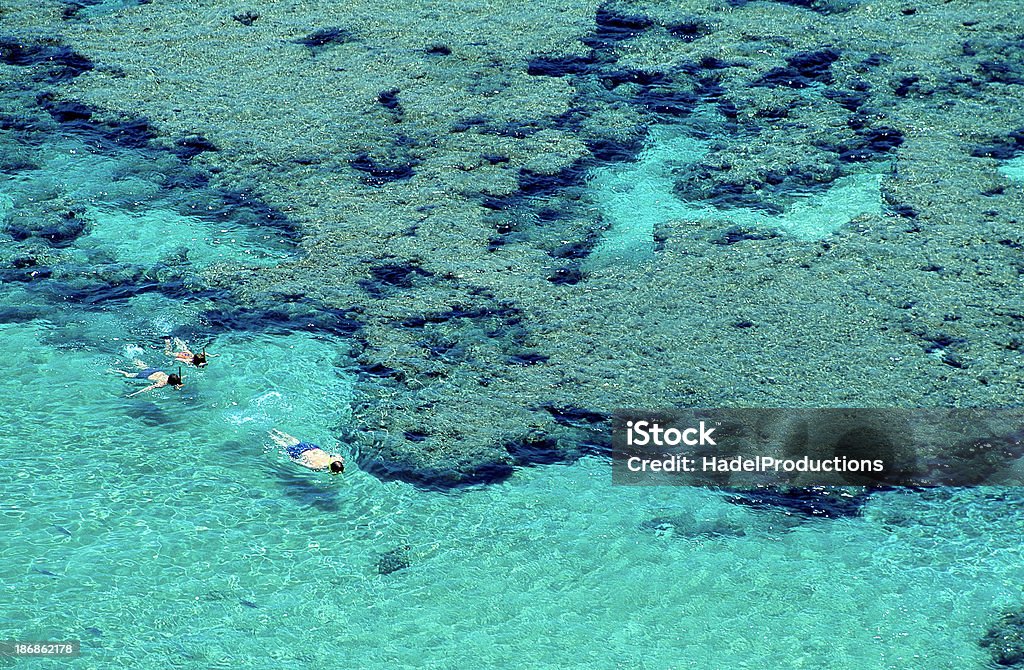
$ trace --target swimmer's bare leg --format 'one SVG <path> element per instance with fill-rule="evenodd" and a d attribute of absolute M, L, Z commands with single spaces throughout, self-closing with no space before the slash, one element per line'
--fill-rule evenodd
<path fill-rule="evenodd" d="M 129 372 L 117 369 L 108 368 L 107 372 L 113 373 L 120 374 L 126 377 L 135 377 L 136 373 L 134 372 Z"/>
<path fill-rule="evenodd" d="M 300 440 L 275 428 L 268 431 L 268 434 L 275 443 L 280 446 L 286 448 L 300 443 Z"/>

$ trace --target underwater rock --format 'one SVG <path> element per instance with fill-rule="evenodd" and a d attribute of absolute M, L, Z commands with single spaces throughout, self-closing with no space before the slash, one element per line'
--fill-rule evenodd
<path fill-rule="evenodd" d="M 550 356 L 533 352 L 526 352 L 524 353 L 514 354 L 508 357 L 506 362 L 511 365 L 528 366 L 536 365 L 547 362 Z"/>
<path fill-rule="evenodd" d="M 398 98 L 398 94 L 400 93 L 400 89 L 396 88 L 389 89 L 380 91 L 377 96 L 377 102 L 383 106 L 386 109 L 393 111 L 401 111 L 401 107 Z"/>
<path fill-rule="evenodd" d="M 379 186 L 398 181 L 406 181 L 414 175 L 414 168 L 419 162 L 412 160 L 385 162 L 376 159 L 365 153 L 360 153 L 348 162 L 352 168 L 364 174 L 362 181 L 369 185 Z"/>
<path fill-rule="evenodd" d="M 666 28 L 670 34 L 686 42 L 692 42 L 713 32 L 712 27 L 706 22 L 697 18 L 694 18 L 667 25 Z"/>
<path fill-rule="evenodd" d="M 207 310 L 202 313 L 202 321 L 211 329 L 223 332 L 242 330 L 252 332 L 319 332 L 349 338 L 363 328 L 357 311 L 353 309 L 327 308 L 311 300 L 305 299 L 291 303 L 281 303 L 277 301 L 246 306 L 228 305 Z"/>
<path fill-rule="evenodd" d="M 44 106 L 54 120 L 61 124 L 67 124 L 78 121 L 87 121 L 92 117 L 93 109 L 86 105 L 73 101 L 47 100 Z"/>
<path fill-rule="evenodd" d="M 894 215 L 903 218 L 907 218 L 914 219 L 918 217 L 918 211 L 913 206 L 903 203 L 889 205 L 889 211 Z"/>
<path fill-rule="evenodd" d="M 33 78 L 50 83 L 58 83 L 65 82 L 83 73 L 93 69 L 95 65 L 91 60 L 59 42 L 51 40 L 36 42 L 23 41 L 14 37 L 0 37 L 0 62 L 10 65 L 22 67 L 37 66 Z"/>
<path fill-rule="evenodd" d="M 454 320 L 463 319 L 478 321 L 496 319 L 507 325 L 514 325 L 518 323 L 522 315 L 521 310 L 506 303 L 499 303 L 493 306 L 466 307 L 457 305 L 446 311 L 427 313 L 420 316 L 409 317 L 401 321 L 402 326 L 408 328 L 422 328 L 429 324 L 439 324 Z"/>
<path fill-rule="evenodd" d="M 636 37 L 654 25 L 653 20 L 645 16 L 628 14 L 611 8 L 609 3 L 601 5 L 596 11 L 595 16 L 596 29 L 589 35 L 583 39 L 583 43 L 591 48 L 604 49 L 614 47 L 618 42 Z"/>
<path fill-rule="evenodd" d="M 812 52 L 800 52 L 788 58 L 786 67 L 780 67 L 772 69 L 752 85 L 759 86 L 779 86 L 793 88 L 807 88 L 817 83 L 826 84 L 831 84 L 833 80 L 831 69 L 832 64 L 840 58 L 841 54 L 837 49 L 827 48 L 820 51 Z"/>
<path fill-rule="evenodd" d="M 584 57 L 576 56 L 554 57 L 539 57 L 531 59 L 528 64 L 527 74 L 534 76 L 542 76 L 559 77 L 582 74 L 589 72 L 597 61 L 595 57 L 593 55 Z"/>
<path fill-rule="evenodd" d="M 658 516 L 643 522 L 640 527 L 646 531 L 652 532 L 659 537 L 682 539 L 699 540 L 730 538 L 740 538 L 748 535 L 748 525 L 739 520 L 730 518 L 724 515 L 719 515 L 714 518 L 699 518 L 695 516 L 678 516 Z"/>
<path fill-rule="evenodd" d="M 248 10 L 233 15 L 232 19 L 245 26 L 251 26 L 260 18 L 260 14 L 254 11 Z"/>
<path fill-rule="evenodd" d="M 156 131 L 144 117 L 113 119 L 97 119 L 95 109 L 81 103 L 61 101 L 52 93 L 45 93 L 38 96 L 37 101 L 61 126 L 62 130 L 72 133 L 94 149 L 106 152 L 119 149 L 141 149 L 149 146 L 151 141 L 157 137 Z"/>
<path fill-rule="evenodd" d="M 827 89 L 823 92 L 823 96 L 834 101 L 841 106 L 850 111 L 856 111 L 866 102 L 869 97 L 869 93 L 862 91 L 847 91 L 841 90 Z"/>
<path fill-rule="evenodd" d="M 548 252 L 551 257 L 555 258 L 571 260 L 581 260 L 587 257 L 592 251 L 597 242 L 597 237 L 593 236 L 585 240 L 578 242 L 567 242 L 560 245 L 554 249 Z"/>
<path fill-rule="evenodd" d="M 849 11 L 857 6 L 858 0 L 772 0 L 779 3 L 804 8 L 824 15 L 841 13 Z M 730 5 L 737 7 L 741 7 L 747 4 L 749 0 L 728 0 Z"/>
<path fill-rule="evenodd" d="M 777 510 L 787 515 L 797 515 L 808 518 L 834 519 L 860 516 L 863 507 L 875 490 L 869 489 L 852 490 L 843 488 L 827 487 L 798 487 L 786 489 L 768 488 L 763 489 L 731 492 L 727 494 L 726 499 L 730 503 L 762 510 Z"/>
<path fill-rule="evenodd" d="M 905 97 L 915 90 L 914 85 L 918 83 L 921 79 L 918 75 L 908 75 L 900 79 L 893 91 L 894 95 L 901 97 Z"/>
<path fill-rule="evenodd" d="M 75 211 L 69 210 L 59 214 L 55 214 L 43 207 L 41 212 L 35 210 L 23 213 L 17 213 L 9 218 L 4 230 L 13 240 L 21 242 L 33 237 L 44 240 L 48 245 L 54 248 L 65 248 L 71 245 L 77 239 L 87 232 L 88 222 L 85 218 L 78 216 Z"/>
<path fill-rule="evenodd" d="M 971 156 L 976 157 L 994 158 L 1000 160 L 1009 160 L 1024 152 L 1024 127 L 1010 132 L 1004 137 L 995 139 L 989 143 L 974 146 L 971 151 Z"/>
<path fill-rule="evenodd" d="M 354 41 L 354 37 L 350 31 L 340 27 L 329 27 L 314 31 L 302 38 L 295 40 L 296 43 L 311 49 L 315 52 L 320 48 L 339 45 Z"/>
<path fill-rule="evenodd" d="M 406 545 L 395 548 L 386 552 L 380 556 L 376 563 L 376 567 L 378 574 L 387 575 L 411 566 L 410 553 L 411 547 Z"/>
<path fill-rule="evenodd" d="M 642 87 L 641 91 L 634 98 L 636 102 L 656 114 L 671 116 L 685 116 L 690 114 L 695 108 L 699 100 L 697 95 L 690 91 L 654 85 Z"/>
<path fill-rule="evenodd" d="M 495 455 L 471 454 L 459 454 L 459 460 L 437 463 L 419 460 L 410 451 L 405 440 L 400 440 L 391 437 L 373 443 L 370 449 L 361 450 L 358 463 L 361 470 L 383 481 L 403 481 L 423 489 L 443 491 L 473 486 L 494 484 L 506 481 L 514 474 L 515 469 L 512 463 Z M 428 442 L 420 440 L 411 442 L 419 449 Z"/>
<path fill-rule="evenodd" d="M 552 274 L 547 277 L 547 281 L 557 285 L 573 285 L 577 284 L 585 278 L 584 272 L 577 266 L 566 266 L 555 270 Z"/>
<path fill-rule="evenodd" d="M 526 168 L 520 170 L 518 179 L 520 195 L 538 197 L 549 196 L 559 191 L 579 185 L 586 176 L 586 167 L 579 161 L 572 165 L 552 173 L 539 172 Z"/>
<path fill-rule="evenodd" d="M 987 628 L 986 632 L 978 642 L 980 647 L 987 649 L 993 664 L 998 667 L 1024 669 L 1024 611 L 1009 611 L 1004 613 Z"/>
<path fill-rule="evenodd" d="M 519 466 L 538 465 L 548 465 L 572 459 L 561 446 L 558 439 L 542 431 L 531 431 L 524 435 L 506 443 L 505 448 L 512 458 L 514 463 Z"/>
<path fill-rule="evenodd" d="M 357 282 L 362 288 L 375 297 L 381 297 L 394 289 L 408 289 L 413 287 L 415 278 L 420 277 L 430 277 L 434 274 L 411 263 L 385 263 L 369 268 L 371 279 L 362 279 Z"/>
<path fill-rule="evenodd" d="M 215 152 L 219 150 L 217 146 L 201 135 L 189 135 L 174 142 L 174 153 L 183 159 L 188 160 L 203 152 Z"/>
<path fill-rule="evenodd" d="M 776 232 L 769 230 L 764 230 L 754 229 L 742 226 L 732 226 L 727 229 L 718 237 L 710 240 L 712 244 L 724 246 L 729 246 L 744 241 L 759 241 L 772 239 L 778 236 Z"/>
<path fill-rule="evenodd" d="M 587 147 L 595 160 L 606 162 L 624 162 L 634 160 L 643 148 L 642 138 L 638 135 L 627 139 L 611 138 L 595 138 L 587 141 Z"/>
<path fill-rule="evenodd" d="M 546 405 L 541 408 L 546 410 L 558 424 L 568 426 L 593 428 L 591 427 L 609 425 L 611 418 L 610 414 L 569 406 Z"/>

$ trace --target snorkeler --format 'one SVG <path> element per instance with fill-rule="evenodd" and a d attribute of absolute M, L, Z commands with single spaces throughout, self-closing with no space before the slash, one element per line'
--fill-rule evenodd
<path fill-rule="evenodd" d="M 120 374 L 127 378 L 143 379 L 154 382 L 146 387 L 130 394 L 125 397 L 131 397 L 151 390 L 170 385 L 179 391 L 183 386 L 183 378 L 179 367 L 178 373 L 164 373 L 158 369 L 149 367 L 140 360 L 135 360 L 134 363 L 138 369 L 137 373 L 120 370 L 110 369 L 109 372 Z"/>
<path fill-rule="evenodd" d="M 180 362 L 199 368 L 205 367 L 213 354 L 207 354 L 205 348 L 199 353 L 193 353 L 185 342 L 179 338 L 173 338 L 173 348 L 172 345 L 172 339 L 169 335 L 163 337 L 165 345 L 164 354 Z M 179 349 L 174 352 L 174 348 Z"/>
<path fill-rule="evenodd" d="M 301 441 L 297 438 L 277 429 L 271 429 L 268 433 L 275 443 L 284 448 L 287 455 L 296 463 L 313 470 L 328 470 L 333 474 L 341 474 L 344 470 L 344 459 L 339 455 L 329 454 L 317 445 Z"/>

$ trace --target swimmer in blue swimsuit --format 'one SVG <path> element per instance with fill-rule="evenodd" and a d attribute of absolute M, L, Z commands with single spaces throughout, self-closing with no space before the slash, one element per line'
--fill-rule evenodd
<path fill-rule="evenodd" d="M 108 369 L 109 372 L 122 375 L 127 378 L 138 379 L 142 379 L 153 382 L 153 383 L 146 387 L 130 394 L 125 397 L 131 397 L 151 390 L 169 385 L 179 390 L 183 387 L 183 379 L 180 372 L 167 374 L 155 368 L 151 368 L 139 360 L 134 360 L 137 371 L 131 372 L 122 370 Z"/>
<path fill-rule="evenodd" d="M 302 441 L 295 437 L 277 429 L 271 429 L 268 434 L 276 444 L 284 449 L 286 454 L 296 463 L 313 470 L 327 470 L 334 474 L 339 474 L 344 471 L 344 460 L 340 455 L 330 454 L 317 445 Z"/>

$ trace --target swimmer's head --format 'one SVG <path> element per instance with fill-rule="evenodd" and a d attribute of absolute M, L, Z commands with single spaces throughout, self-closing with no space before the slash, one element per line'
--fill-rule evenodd
<path fill-rule="evenodd" d="M 335 460 L 330 464 L 329 469 L 332 474 L 339 474 L 344 472 L 344 464 L 343 460 Z"/>
<path fill-rule="evenodd" d="M 168 385 L 174 386 L 175 388 L 179 389 L 183 386 L 183 382 L 182 377 L 179 370 L 179 373 L 172 373 L 168 375 L 168 379 L 167 381 Z"/>
<path fill-rule="evenodd" d="M 207 357 L 204 350 L 203 352 L 199 353 L 193 355 L 192 360 L 192 364 L 198 367 L 205 367 L 207 364 Z"/>

